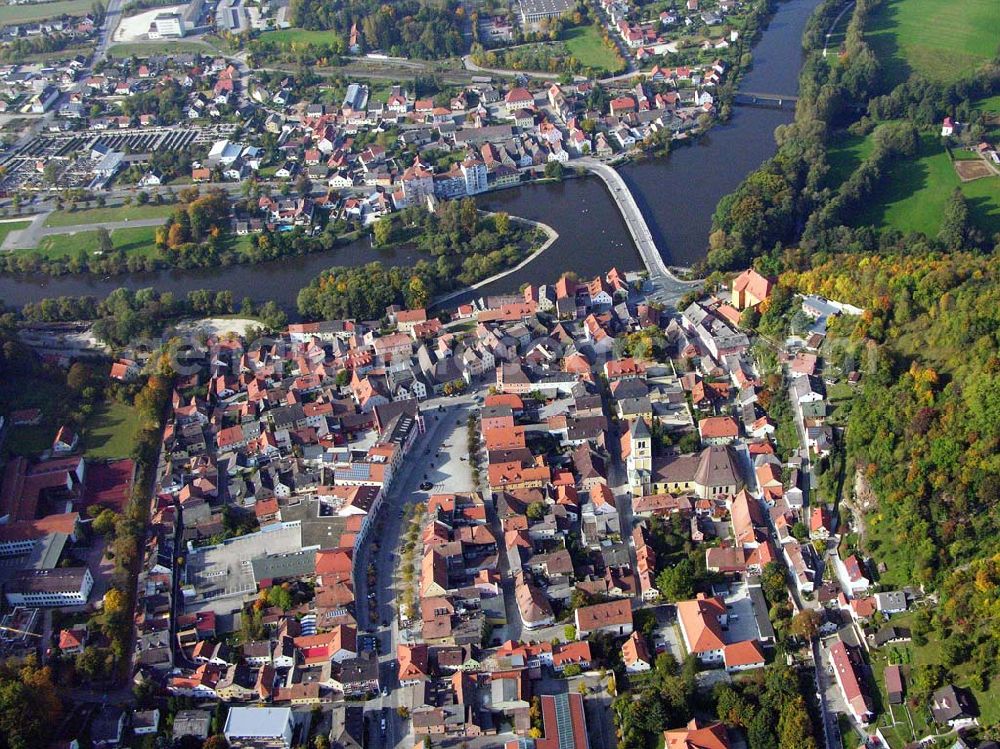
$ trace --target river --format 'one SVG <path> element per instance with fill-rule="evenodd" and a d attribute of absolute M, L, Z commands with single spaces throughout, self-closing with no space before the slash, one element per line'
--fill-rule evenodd
<path fill-rule="evenodd" d="M 791 111 L 735 107 L 733 118 L 690 146 L 678 148 L 666 158 L 651 159 L 627 165 L 620 170 L 636 199 L 668 264 L 689 265 L 704 256 L 712 216 L 719 198 L 732 191 L 747 174 L 775 153 L 774 128 L 791 120 Z M 589 177 L 556 184 L 533 184 L 481 196 L 480 206 L 548 223 L 560 234 L 558 241 L 537 259 L 515 273 L 481 290 L 481 294 L 508 291 L 526 282 L 551 282 L 565 269 L 588 277 L 616 265 L 622 270 L 642 267 L 640 259 L 618 210 L 600 179 Z M 379 259 L 388 264 L 411 265 L 420 255 L 414 250 L 378 251 L 362 241 L 327 252 L 255 265 L 185 271 L 168 270 L 103 278 L 84 276 L 42 277 L 0 276 L 0 301 L 18 306 L 44 297 L 90 295 L 102 297 L 119 287 L 140 288 L 150 286 L 182 296 L 192 289 L 230 290 L 237 300 L 247 295 L 258 301 L 273 300 L 292 312 L 298 290 L 324 269 L 334 265 L 356 265 Z M 820 0 L 788 0 L 781 3 L 754 50 L 754 66 L 741 83 L 744 90 L 780 94 L 794 94 L 802 61 L 801 39 L 807 19 Z"/>

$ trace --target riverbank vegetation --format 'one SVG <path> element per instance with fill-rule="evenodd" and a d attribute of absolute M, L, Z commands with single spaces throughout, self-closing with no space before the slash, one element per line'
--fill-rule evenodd
<path fill-rule="evenodd" d="M 111 275 L 171 268 L 188 269 L 225 267 L 240 264 L 258 264 L 296 256 L 329 251 L 361 238 L 363 229 L 357 221 L 326 221 L 317 208 L 317 228 L 295 227 L 288 231 L 265 231 L 239 236 L 231 231 L 231 215 L 249 215 L 255 203 L 248 198 L 232 202 L 223 191 L 200 192 L 196 186 L 180 190 L 178 202 L 167 205 L 139 205 L 121 209 L 100 208 L 54 213 L 45 222 L 55 227 L 67 226 L 72 217 L 87 222 L 109 221 L 114 211 L 138 218 L 166 217 L 162 227 L 101 228 L 74 233 L 43 236 L 36 250 L 18 250 L 0 256 L 0 273 L 61 275 L 85 273 Z M 381 248 L 415 246 L 436 259 L 439 277 L 480 280 L 518 261 L 529 247 L 542 241 L 536 231 L 501 214 L 488 220 L 478 216 L 474 200 L 443 201 L 434 215 L 421 208 L 409 208 L 382 218 L 371 228 L 374 243 Z M 8 231 L 25 228 L 25 223 L 15 222 Z"/>
<path fill-rule="evenodd" d="M 994 245 L 992 234 L 1000 230 L 1000 178 L 991 169 L 978 179 L 963 182 L 941 156 L 942 149 L 965 150 L 984 137 L 996 137 L 992 116 L 976 104 L 1000 91 L 1000 64 L 995 60 L 981 67 L 965 69 L 962 77 L 948 84 L 914 75 L 894 88 L 868 39 L 871 16 L 888 0 L 862 0 L 855 5 L 842 48 L 822 54 L 826 33 L 840 6 L 832 0 L 824 4 L 809 23 L 804 39 L 806 59 L 800 78 L 800 95 L 794 123 L 777 128 L 778 153 L 720 202 L 714 216 L 709 252 L 702 270 L 728 270 L 745 266 L 758 257 L 765 267 L 779 268 L 782 247 L 797 245 L 808 254 L 821 249 L 877 249 L 881 243 L 898 244 L 903 238 L 902 231 L 923 230 L 929 242 L 937 241 L 947 205 L 939 196 L 952 194 L 954 186 L 975 203 L 967 218 L 972 242 L 985 249 Z M 941 123 L 946 115 L 962 123 L 959 132 L 941 144 Z M 847 140 L 855 153 L 830 157 L 831 146 L 850 138 L 871 138 L 870 144 Z M 856 156 L 862 156 L 849 175 L 844 167 Z M 900 4 L 924 0 L 894 0 Z"/>
<path fill-rule="evenodd" d="M 137 339 L 155 339 L 173 322 L 185 317 L 223 316 L 233 314 L 260 319 L 262 329 L 277 330 L 287 323 L 287 315 L 271 300 L 258 307 L 246 296 L 237 306 L 230 291 L 193 290 L 182 299 L 169 292 L 160 292 L 152 288 L 133 290 L 118 288 L 103 301 L 91 296 L 47 298 L 24 306 L 20 311 L 20 317 L 28 323 L 45 323 L 75 321 L 94 321 L 93 333 L 101 341 L 115 347 L 122 347 L 134 343 Z"/>
<path fill-rule="evenodd" d="M 377 319 L 381 317 L 385 307 L 393 303 L 403 303 L 410 308 L 425 307 L 437 295 L 459 287 L 473 284 L 516 264 L 545 240 L 540 230 L 511 220 L 505 213 L 485 214 L 478 211 L 474 199 L 442 202 L 434 215 L 419 208 L 411 208 L 381 219 L 373 226 L 375 244 L 391 243 L 401 237 L 427 253 L 431 258 L 418 260 L 412 268 L 388 267 L 377 261 L 360 267 L 334 267 L 325 271 L 299 292 L 298 311 L 308 319 L 332 319 L 346 317 Z"/>
<path fill-rule="evenodd" d="M 139 219 L 164 217 L 162 227 L 120 227 L 109 230 L 103 227 L 80 232 L 44 236 L 35 250 L 17 250 L 0 257 L 0 272 L 15 274 L 37 273 L 55 276 L 75 274 L 115 275 L 168 268 L 189 269 L 260 263 L 283 258 L 330 250 L 357 237 L 357 227 L 344 222 L 329 222 L 319 234 L 310 235 L 303 226 L 287 231 L 265 231 L 255 234 L 238 236 L 232 233 L 230 216 L 235 212 L 246 216 L 252 207 L 243 199 L 233 203 L 224 191 L 201 192 L 196 186 L 180 190 L 177 202 L 172 204 L 142 204 L 117 208 L 103 207 L 73 211 L 55 211 L 46 221 L 46 225 L 53 228 L 82 224 L 87 225 L 116 220 L 115 215 Z"/>

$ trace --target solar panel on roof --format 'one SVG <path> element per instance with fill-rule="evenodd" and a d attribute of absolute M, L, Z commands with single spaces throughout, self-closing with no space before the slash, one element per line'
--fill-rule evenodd
<path fill-rule="evenodd" d="M 556 712 L 558 740 L 560 749 L 575 749 L 572 719 L 570 712 L 569 697 L 566 693 L 555 695 L 554 703 Z"/>
<path fill-rule="evenodd" d="M 368 464 L 364 463 L 353 463 L 349 467 L 337 469 L 335 475 L 337 478 L 353 480 L 363 480 L 369 478 L 370 474 L 370 468 Z"/>

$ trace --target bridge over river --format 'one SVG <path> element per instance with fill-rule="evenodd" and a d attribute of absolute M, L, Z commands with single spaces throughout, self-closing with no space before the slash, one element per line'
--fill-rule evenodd
<path fill-rule="evenodd" d="M 734 97 L 734 103 L 738 106 L 754 106 L 780 109 L 787 107 L 794 109 L 795 105 L 798 100 L 797 95 L 767 93 L 743 91 L 738 91 Z"/>
<path fill-rule="evenodd" d="M 603 180 L 610 192 L 623 217 L 656 291 L 652 297 L 662 301 L 674 303 L 687 293 L 702 284 L 701 280 L 686 281 L 679 278 L 668 268 L 657 248 L 650 229 L 625 181 L 614 168 L 593 158 L 585 157 L 571 161 L 571 166 L 583 167 Z"/>

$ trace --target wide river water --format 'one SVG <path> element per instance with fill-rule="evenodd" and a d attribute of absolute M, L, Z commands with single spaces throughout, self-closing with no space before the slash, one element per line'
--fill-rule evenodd
<path fill-rule="evenodd" d="M 638 201 L 667 264 L 688 265 L 704 256 L 713 212 L 719 199 L 736 187 L 743 178 L 775 152 L 774 129 L 792 119 L 790 110 L 735 107 L 733 117 L 690 146 L 677 148 L 670 156 L 625 165 L 620 171 Z M 478 199 L 481 206 L 548 223 L 561 235 L 555 244 L 533 262 L 482 291 L 490 294 L 515 289 L 524 282 L 550 282 L 567 269 L 589 277 L 616 264 L 621 270 L 640 268 L 641 262 L 621 215 L 600 179 L 589 177 L 556 184 L 533 184 L 489 194 Z M 236 300 L 248 295 L 258 301 L 271 299 L 293 312 L 298 290 L 324 269 L 336 265 L 356 265 L 379 259 L 388 264 L 409 265 L 421 256 L 416 250 L 377 251 L 362 241 L 330 251 L 257 265 L 187 271 L 169 270 L 102 278 L 87 276 L 42 277 L 0 276 L 0 301 L 16 306 L 45 297 L 88 294 L 103 297 L 118 287 L 141 288 L 150 286 L 182 295 L 193 289 L 231 290 Z M 789 0 L 782 2 L 754 50 L 754 66 L 741 83 L 743 90 L 779 94 L 795 94 L 802 60 L 801 39 L 807 19 L 820 0 Z"/>

